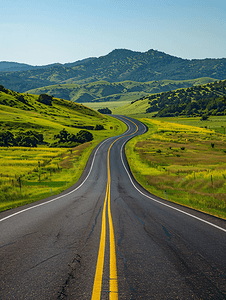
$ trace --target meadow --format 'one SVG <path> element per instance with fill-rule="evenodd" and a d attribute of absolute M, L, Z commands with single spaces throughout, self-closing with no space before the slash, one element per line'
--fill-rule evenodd
<path fill-rule="evenodd" d="M 117 108 L 119 108 L 128 104 L 130 102 L 126 101 L 106 101 L 102 102 L 86 102 L 82 104 L 92 109 L 96 110 L 104 108 L 108 107 L 111 111 Z"/>
<path fill-rule="evenodd" d="M 92 151 L 105 137 L 99 135 L 99 138 L 96 137 L 93 141 L 85 143 L 73 148 L 50 148 L 40 147 L 36 148 L 20 147 L 0 147 L 0 211 L 2 211 L 30 203 L 48 197 L 52 195 L 56 195 L 63 191 L 77 182 L 81 175 Z M 117 126 L 116 129 L 109 132 L 109 136 L 120 134 L 125 130 L 125 126 Z"/>
<path fill-rule="evenodd" d="M 108 137 L 118 135 L 122 133 L 126 130 L 126 125 L 118 120 L 109 116 L 104 115 L 92 110 L 85 106 L 61 99 L 53 98 L 51 105 L 46 105 L 38 101 L 38 96 L 26 94 L 21 94 L 8 90 L 2 88 L 0 92 L 0 132 L 9 131 L 15 135 L 30 130 L 43 134 L 44 142 L 36 148 L 30 147 L 0 147 L 0 211 L 23 205 L 57 194 L 71 186 L 80 178 L 90 154 L 97 144 Z M 56 141 L 54 136 L 64 129 L 71 134 L 75 135 L 82 129 L 87 128 L 93 128 L 88 130 L 93 136 L 93 140 L 77 146 L 73 148 L 57 148 L 52 146 Z M 103 130 L 95 130 L 95 125 L 102 125 Z"/>
<path fill-rule="evenodd" d="M 132 171 L 135 178 L 148 190 L 152 193 L 162 198 L 167 198 L 168 201 L 172 201 L 219 217 L 226 218 L 226 136 L 219 132 L 226 120 L 219 121 L 218 117 L 214 117 L 206 127 L 203 123 L 201 128 L 199 123 L 198 118 L 181 118 L 157 119 L 141 118 L 140 120 L 148 126 L 149 130 L 145 135 L 134 138 L 126 145 L 126 154 Z"/>

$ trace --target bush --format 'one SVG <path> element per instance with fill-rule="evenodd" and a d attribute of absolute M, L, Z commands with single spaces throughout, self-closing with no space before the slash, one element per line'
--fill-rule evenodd
<path fill-rule="evenodd" d="M 1 132 L 0 135 L 0 146 L 8 147 L 10 146 L 14 146 L 15 144 L 15 140 L 14 135 L 9 131 L 5 131 L 7 132 Z"/>
<path fill-rule="evenodd" d="M 52 100 L 53 96 L 50 96 L 46 94 L 41 94 L 38 99 L 38 101 L 42 103 L 47 105 L 52 106 Z"/>
<path fill-rule="evenodd" d="M 35 131 L 33 131 L 29 130 L 31 131 L 19 132 L 18 134 L 15 138 L 14 135 L 14 134 L 8 131 L 0 133 L 0 146 L 4 146 L 6 147 L 13 146 L 32 147 L 37 147 L 38 144 L 42 144 L 44 142 L 43 135 Z"/>
<path fill-rule="evenodd" d="M 201 120 L 200 118 L 201 121 L 208 120 L 209 116 L 205 114 L 206 115 L 202 115 Z"/>
<path fill-rule="evenodd" d="M 53 146 L 58 147 L 56 146 L 63 147 L 73 147 L 86 142 L 93 140 L 93 134 L 86 130 L 81 130 L 75 135 L 68 132 L 67 132 L 65 128 L 60 132 L 60 133 L 54 136 L 54 139 L 59 139 L 59 141 L 52 144 L 52 148 Z"/>
<path fill-rule="evenodd" d="M 101 108 L 103 109 L 98 109 L 98 113 L 99 112 L 103 114 L 112 114 L 112 111 L 108 108 Z"/>
<path fill-rule="evenodd" d="M 104 128 L 104 126 L 99 124 L 98 123 L 95 127 L 95 130 L 103 130 Z"/>

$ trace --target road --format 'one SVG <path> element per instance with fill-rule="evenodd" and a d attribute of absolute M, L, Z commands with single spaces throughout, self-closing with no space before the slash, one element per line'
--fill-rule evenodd
<path fill-rule="evenodd" d="M 61 194 L 26 206 L 0 213 L 0 259 L 1 263 L 0 278 L 1 282 L 0 299 L 77 299 L 180 299 L 226 299 L 226 221 L 194 210 L 171 203 L 150 194 L 132 178 L 124 153 L 124 145 L 131 137 L 145 132 L 144 124 L 132 119 L 120 117 L 128 126 L 128 130 L 122 136 L 106 139 L 94 150 L 78 183 Z"/>

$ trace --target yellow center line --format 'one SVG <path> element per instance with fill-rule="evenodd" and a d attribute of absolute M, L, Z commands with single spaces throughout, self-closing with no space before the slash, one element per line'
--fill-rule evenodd
<path fill-rule="evenodd" d="M 110 251 L 110 267 L 109 290 L 109 300 L 118 300 L 118 291 L 117 270 L 115 244 L 114 230 L 112 218 L 110 204 L 111 175 L 110 172 L 110 151 L 115 142 L 123 137 L 119 137 L 111 144 L 108 150 L 107 159 L 107 174 L 108 176 L 106 192 L 103 210 L 102 219 L 101 237 L 100 240 L 98 256 L 95 275 L 91 300 L 100 300 L 101 298 L 102 282 L 104 262 L 105 251 L 106 235 L 106 206 L 108 201 L 108 211 L 107 209 L 109 224 L 109 229 Z M 138 126 L 132 121 L 124 117 L 127 120 L 133 123 L 137 127 L 136 131 L 130 135 L 135 134 L 138 130 Z"/>
<path fill-rule="evenodd" d="M 101 237 L 100 241 L 98 257 L 96 270 L 94 283 L 93 287 L 92 300 L 100 299 L 101 295 L 102 281 L 103 272 L 104 260 L 105 250 L 106 230 L 106 206 L 108 191 L 108 183 L 107 185 L 107 190 L 104 203 L 102 218 L 102 222 Z"/>
<path fill-rule="evenodd" d="M 108 200 L 108 211 L 109 229 L 110 249 L 110 271 L 109 290 L 109 299 L 112 300 L 117 300 L 118 298 L 118 291 L 117 272 L 116 258 L 115 243 L 114 230 L 113 225 L 111 212 L 110 203 L 110 185 L 111 181 L 110 168 L 110 150 L 114 143 L 112 143 L 108 151 L 108 179 L 109 183 Z M 115 140 L 115 143 L 118 139 L 119 141 L 119 138 Z"/>

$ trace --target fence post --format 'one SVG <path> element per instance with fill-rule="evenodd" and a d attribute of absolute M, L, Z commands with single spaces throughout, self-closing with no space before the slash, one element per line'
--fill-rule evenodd
<path fill-rule="evenodd" d="M 20 192 L 21 190 L 21 178 L 19 176 L 18 182 L 19 180 Z"/>

